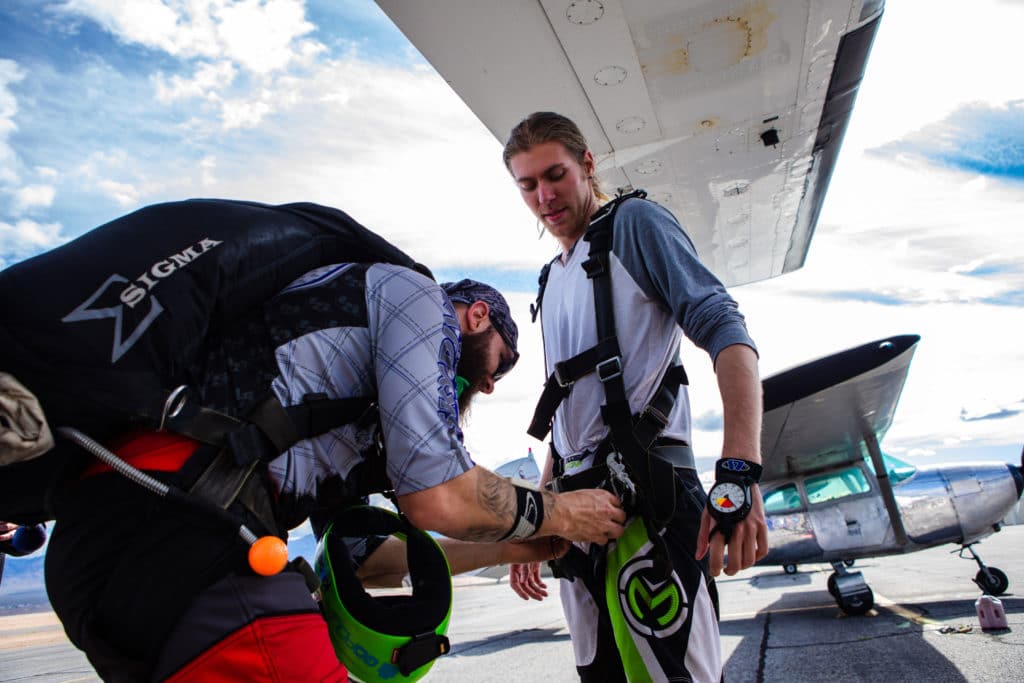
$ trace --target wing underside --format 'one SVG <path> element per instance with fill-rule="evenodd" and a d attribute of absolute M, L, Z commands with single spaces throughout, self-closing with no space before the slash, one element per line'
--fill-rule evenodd
<path fill-rule="evenodd" d="M 882 9 L 882 0 L 752 0 L 704 2 L 669 0 L 377 0 L 381 7 L 503 144 L 514 124 L 533 111 L 550 110 L 565 114 L 579 124 L 597 158 L 599 176 L 608 190 L 643 188 L 680 218 L 705 262 L 728 286 L 765 279 L 799 268 L 803 264 Z"/>
<path fill-rule="evenodd" d="M 777 374 L 764 380 L 764 413 L 762 431 L 762 455 L 765 481 L 834 468 L 861 460 L 875 450 L 891 423 L 919 337 L 915 335 L 902 335 L 868 343 Z"/>

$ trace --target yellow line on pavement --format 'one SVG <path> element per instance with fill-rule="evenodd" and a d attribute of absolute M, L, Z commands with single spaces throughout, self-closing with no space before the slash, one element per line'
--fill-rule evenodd
<path fill-rule="evenodd" d="M 810 611 L 824 609 L 838 609 L 834 603 L 829 603 L 818 605 L 810 605 L 787 608 L 781 608 L 763 609 L 751 612 L 747 612 L 727 614 L 723 614 L 720 621 L 724 622 L 735 619 L 751 618 L 763 614 L 771 613 L 774 614 Z"/>
<path fill-rule="evenodd" d="M 938 622 L 912 610 L 876 592 L 874 593 L 875 605 L 885 608 L 903 617 L 909 621 L 922 625 L 930 625 L 937 624 Z"/>

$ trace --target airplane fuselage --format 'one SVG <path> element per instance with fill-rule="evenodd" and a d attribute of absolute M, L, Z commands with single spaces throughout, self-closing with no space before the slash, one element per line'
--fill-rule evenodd
<path fill-rule="evenodd" d="M 853 466 L 845 474 L 846 490 L 821 493 L 821 478 L 813 475 L 767 484 L 763 492 L 768 501 L 782 493 L 789 493 L 788 503 L 783 499 L 785 510 L 767 515 L 770 550 L 768 556 L 760 563 L 781 565 L 853 559 L 910 552 L 947 543 L 968 544 L 993 533 L 1020 497 L 1022 481 L 1020 467 L 999 463 L 921 467 L 906 478 L 892 484 L 906 536 L 905 543 L 900 541 L 877 489 L 877 484 L 862 464 Z M 846 496 L 840 494 L 857 490 L 858 485 L 866 489 Z M 838 497 L 819 500 L 830 495 Z"/>

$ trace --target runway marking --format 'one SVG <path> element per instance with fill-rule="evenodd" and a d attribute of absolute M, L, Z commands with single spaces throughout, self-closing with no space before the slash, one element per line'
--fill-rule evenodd
<path fill-rule="evenodd" d="M 925 626 L 941 623 L 925 616 L 885 596 L 875 592 L 875 607 L 882 607 L 910 621 Z M 722 622 L 733 620 L 752 618 L 760 615 L 790 613 L 826 609 L 838 609 L 835 603 L 830 603 L 815 605 L 809 605 L 786 608 L 763 609 L 754 611 L 723 614 L 720 620 Z"/>
<path fill-rule="evenodd" d="M 881 606 L 903 617 L 909 621 L 925 626 L 938 624 L 938 622 L 914 611 L 876 592 L 874 593 L 876 607 Z"/>
<path fill-rule="evenodd" d="M 723 614 L 720 621 L 726 621 L 734 619 L 749 618 L 758 616 L 764 614 L 777 614 L 795 612 L 799 612 L 832 608 L 838 609 L 834 603 L 828 603 L 819 605 L 809 605 L 796 607 L 786 608 L 763 609 L 751 612 L 744 612 L 729 614 Z"/>

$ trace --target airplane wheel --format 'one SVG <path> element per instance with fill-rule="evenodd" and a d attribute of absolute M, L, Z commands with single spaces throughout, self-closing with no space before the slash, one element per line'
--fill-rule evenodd
<path fill-rule="evenodd" d="M 785 574 L 790 575 L 797 573 L 797 564 L 784 564 L 783 567 Z"/>
<path fill-rule="evenodd" d="M 852 559 L 847 559 L 849 560 L 843 560 L 843 563 L 845 567 L 850 567 L 854 566 L 856 560 Z"/>
<path fill-rule="evenodd" d="M 828 591 L 832 596 L 838 600 L 837 583 L 836 574 L 834 573 L 828 577 L 827 585 Z"/>
<path fill-rule="evenodd" d="M 993 567 L 989 567 L 988 570 L 992 580 L 987 579 L 984 571 L 980 570 L 976 576 L 975 581 L 984 592 L 990 595 L 996 596 L 1001 595 L 1008 589 L 1009 581 L 1005 573 L 1000 569 Z"/>
<path fill-rule="evenodd" d="M 837 598 L 840 609 L 848 615 L 854 616 L 866 614 L 874 606 L 873 596 L 873 592 L 869 590 L 866 594 L 854 596 L 847 598 Z"/>

